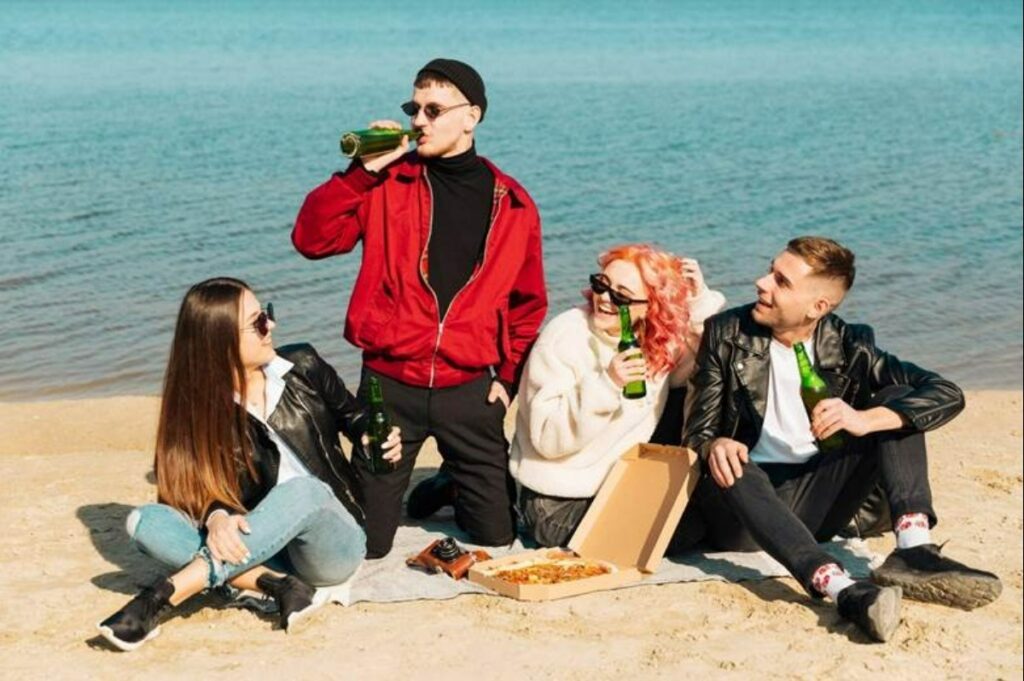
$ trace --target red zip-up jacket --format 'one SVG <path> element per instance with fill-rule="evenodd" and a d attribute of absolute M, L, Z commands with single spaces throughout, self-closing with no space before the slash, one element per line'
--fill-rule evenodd
<path fill-rule="evenodd" d="M 428 248 L 432 224 L 432 192 L 424 163 L 413 151 L 374 176 L 357 163 L 310 192 L 298 214 L 292 237 L 295 248 L 307 258 L 316 259 L 351 251 L 361 239 L 363 246 L 361 265 L 348 307 L 344 337 L 363 351 L 364 364 L 374 371 L 411 385 L 426 387 L 447 387 L 473 380 L 492 368 L 507 386 L 517 385 L 521 368 L 546 314 L 547 300 L 543 271 L 540 221 L 537 208 L 524 188 L 484 158 L 495 178 L 491 220 L 481 259 L 465 285 L 456 293 L 443 319 L 428 280 Z"/>

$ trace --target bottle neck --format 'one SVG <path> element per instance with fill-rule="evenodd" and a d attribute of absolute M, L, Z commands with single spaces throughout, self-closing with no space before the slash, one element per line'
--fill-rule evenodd
<path fill-rule="evenodd" d="M 620 324 L 620 342 L 634 342 L 636 339 L 633 331 L 631 318 L 628 305 L 622 305 L 618 307 Z"/>
<path fill-rule="evenodd" d="M 798 342 L 793 345 L 801 378 L 801 386 L 815 388 L 823 385 L 823 381 L 814 370 L 803 344 Z"/>
<path fill-rule="evenodd" d="M 383 406 L 383 399 L 381 387 L 376 378 L 371 377 L 369 381 L 369 402 L 371 406 L 376 407 Z"/>

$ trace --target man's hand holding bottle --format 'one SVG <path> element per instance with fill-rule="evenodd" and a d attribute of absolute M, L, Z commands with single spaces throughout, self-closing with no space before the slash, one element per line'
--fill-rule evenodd
<path fill-rule="evenodd" d="M 409 151 L 409 139 L 404 135 L 398 147 L 388 151 L 373 155 L 362 156 L 360 159 L 364 168 L 371 173 L 378 173 L 386 167 L 399 159 Z M 403 126 L 398 122 L 391 120 L 379 120 L 370 123 L 370 129 L 393 129 L 402 130 Z"/>

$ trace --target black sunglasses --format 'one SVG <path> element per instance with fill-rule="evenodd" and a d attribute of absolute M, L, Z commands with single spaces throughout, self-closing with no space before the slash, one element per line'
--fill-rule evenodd
<path fill-rule="evenodd" d="M 637 299 L 631 298 L 619 292 L 613 288 L 608 278 L 603 274 L 590 274 L 589 280 L 592 292 L 598 295 L 608 293 L 610 300 L 617 306 L 648 303 L 647 299 Z"/>
<path fill-rule="evenodd" d="M 422 106 L 423 113 L 428 120 L 432 121 L 447 112 L 453 109 L 464 106 L 471 106 L 469 102 L 452 105 L 448 107 L 443 107 L 435 103 L 429 103 Z M 413 119 L 419 112 L 422 107 L 417 103 L 413 101 L 408 101 L 401 105 L 403 112 Z"/>
<path fill-rule="evenodd" d="M 246 327 L 243 332 L 251 329 L 256 331 L 258 335 L 262 338 L 266 337 L 270 332 L 270 322 L 276 321 L 275 319 L 273 303 L 268 303 L 265 310 L 261 310 L 250 327 Z"/>

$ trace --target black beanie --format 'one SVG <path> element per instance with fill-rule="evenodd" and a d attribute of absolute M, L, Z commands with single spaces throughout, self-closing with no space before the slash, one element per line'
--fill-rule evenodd
<path fill-rule="evenodd" d="M 466 98 L 470 104 L 478 106 L 481 112 L 480 121 L 483 120 L 487 107 L 487 102 L 484 83 L 478 72 L 472 67 L 466 63 L 450 59 L 437 58 L 426 64 L 417 74 L 417 81 L 423 75 L 436 74 L 451 82 Z"/>

